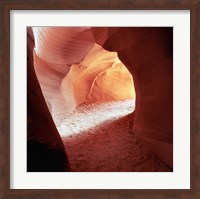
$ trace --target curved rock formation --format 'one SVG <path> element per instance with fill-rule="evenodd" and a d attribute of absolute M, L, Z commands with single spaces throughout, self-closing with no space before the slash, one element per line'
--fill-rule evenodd
<path fill-rule="evenodd" d="M 118 58 L 116 52 L 109 52 L 105 50 L 100 46 L 94 43 L 94 39 L 91 30 L 88 28 L 68 28 L 46 27 L 34 27 L 33 29 L 36 46 L 34 52 L 34 67 L 49 109 L 54 116 L 62 114 L 64 111 L 67 112 L 74 110 L 78 105 L 84 102 L 89 103 L 100 101 L 116 100 L 134 98 L 135 95 L 132 76 L 126 68 Z"/>
<path fill-rule="evenodd" d="M 35 49 L 36 53 L 39 57 L 47 62 L 51 63 L 60 64 L 71 65 L 77 63 L 79 63 L 93 46 L 94 44 L 94 39 L 91 32 L 90 28 L 85 27 L 81 28 L 77 28 L 71 27 L 73 28 L 59 27 L 33 27 L 33 32 L 35 40 Z"/>
<path fill-rule="evenodd" d="M 70 169 L 69 163 L 62 140 L 55 126 L 42 94 L 42 92 L 33 67 L 33 52 L 34 42 L 31 36 L 31 30 L 29 29 L 27 37 L 28 42 L 27 57 L 27 78 L 28 82 L 27 99 L 28 99 L 27 104 L 28 136 L 27 141 L 27 172 L 43 172 L 54 171 L 58 172 L 69 171 Z"/>
<path fill-rule="evenodd" d="M 134 98 L 135 96 L 133 81 L 133 79 L 130 73 L 118 58 L 116 53 L 112 52 L 108 52 L 98 45 L 95 45 L 87 55 L 81 63 L 72 65 L 69 72 L 62 81 L 60 88 L 61 96 L 63 96 L 65 103 L 71 105 L 67 110 L 65 106 L 65 112 L 69 111 L 74 108 L 78 105 L 84 102 L 89 103 L 108 101 L 126 99 Z"/>
<path fill-rule="evenodd" d="M 103 46 L 106 49 L 110 51 L 116 51 L 120 60 L 127 66 L 133 76 L 137 97 L 136 101 L 135 120 L 133 130 L 138 137 L 156 154 L 169 166 L 173 168 L 173 29 L 171 28 L 92 28 L 95 39 L 98 44 Z"/>
<path fill-rule="evenodd" d="M 46 101 L 51 112 L 53 108 L 56 109 L 56 112 L 59 112 L 64 109 L 71 109 L 71 105 L 65 102 L 59 91 L 60 84 L 62 80 L 68 72 L 72 64 L 79 63 L 86 55 L 89 51 L 94 45 L 94 39 L 91 32 L 90 28 L 76 28 L 54 27 L 33 27 L 33 33 L 35 41 L 34 58 L 34 67 L 39 81 Z M 53 101 L 54 101 L 55 106 L 52 105 Z M 63 104 L 63 106 L 59 107 L 60 104 Z"/>
<path fill-rule="evenodd" d="M 58 114 L 64 111 L 68 111 L 72 110 L 79 104 L 83 102 L 89 103 L 99 101 L 106 101 L 116 99 L 122 99 L 135 97 L 135 92 L 137 96 L 136 103 L 136 109 L 134 115 L 134 122 L 133 131 L 161 160 L 171 168 L 173 168 L 173 48 L 173 35 L 172 28 L 70 28 L 58 28 L 33 27 L 36 44 L 34 54 L 34 67 L 44 95 L 49 108 L 53 114 Z M 133 88 L 133 80 L 134 78 L 135 91 Z M 43 113 L 38 108 L 35 111 Z M 49 113 L 45 111 L 49 118 Z"/>

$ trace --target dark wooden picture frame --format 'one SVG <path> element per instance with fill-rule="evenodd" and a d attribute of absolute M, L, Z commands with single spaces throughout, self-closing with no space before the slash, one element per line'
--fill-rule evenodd
<path fill-rule="evenodd" d="M 0 146 L 0 198 L 19 198 L 21 199 L 34 198 L 115 198 L 182 198 L 195 199 L 200 198 L 200 116 L 200 56 L 200 0 L 178 0 L 180 1 L 174 0 L 151 1 L 145 0 L 117 0 L 113 1 L 105 0 L 95 0 L 91 1 L 87 0 L 84 1 L 80 0 L 75 1 L 71 0 L 45 0 L 41 1 L 33 0 L 1 0 L 0 5 L 0 25 L 1 29 L 0 40 L 0 61 L 0 75 L 1 79 L 0 88 L 1 105 Z M 29 190 L 31 189 L 22 190 L 10 189 L 10 105 L 10 10 L 190 10 L 190 48 L 191 58 L 190 69 L 191 73 L 190 78 L 190 109 L 191 115 L 190 122 L 191 126 L 190 129 L 191 151 L 190 155 L 191 159 L 190 164 L 191 188 L 187 190 L 170 190 L 135 190 L 80 190 Z"/>

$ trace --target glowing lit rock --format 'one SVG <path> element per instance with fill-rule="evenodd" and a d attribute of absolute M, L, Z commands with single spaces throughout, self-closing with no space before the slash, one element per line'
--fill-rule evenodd
<path fill-rule="evenodd" d="M 60 90 L 67 103 L 75 107 L 77 105 L 84 102 L 90 103 L 92 102 L 116 100 L 134 98 L 135 94 L 132 76 L 126 68 L 117 57 L 117 53 L 107 51 L 98 45 L 95 45 L 85 58 L 80 64 L 76 64 L 72 65 L 70 71 L 62 81 Z"/>
<path fill-rule="evenodd" d="M 93 37 L 89 28 L 68 28 L 34 27 L 34 35 L 36 47 L 35 68 L 44 96 L 48 99 L 52 99 L 53 103 L 49 104 L 54 112 L 65 112 L 74 108 L 79 104 L 85 101 L 89 102 L 105 100 L 109 100 L 112 98 L 129 97 L 135 94 L 129 88 L 132 83 L 130 76 L 124 68 L 114 68 L 119 58 L 126 66 L 133 75 L 137 97 L 136 103 L 135 118 L 133 130 L 136 135 L 164 162 L 172 168 L 173 166 L 173 56 L 172 43 L 173 33 L 172 28 L 92 28 Z M 72 65 L 68 75 L 64 74 L 64 79 L 56 73 L 62 70 L 62 65 L 67 67 Z M 32 104 L 36 104 L 34 108 L 38 118 L 41 114 L 41 108 L 37 107 L 36 100 Z M 96 42 L 104 48 L 104 49 L 96 45 L 92 50 L 94 43 L 94 37 Z M 43 126 L 37 124 L 34 128 L 39 131 Z M 120 82 L 127 85 L 126 89 L 120 85 Z M 53 125 L 53 121 L 49 121 L 48 126 Z M 48 138 L 46 130 L 43 137 Z M 113 51 L 110 55 L 106 50 Z M 108 93 L 108 88 L 112 89 Z M 55 90 L 59 91 L 53 94 Z M 37 137 L 42 138 L 42 135 Z"/>
<path fill-rule="evenodd" d="M 94 39 L 90 29 L 86 27 L 82 28 L 51 27 L 33 27 L 33 33 L 35 41 L 34 58 L 34 67 L 44 95 L 46 101 L 52 112 L 57 113 L 66 110 L 74 108 L 73 102 L 73 94 L 70 88 L 70 84 L 66 89 L 64 93 L 60 93 L 60 84 L 61 82 L 68 72 L 71 64 L 79 63 L 86 55 L 89 51 L 94 45 Z M 72 96 L 69 100 L 65 97 L 70 95 Z"/>
<path fill-rule="evenodd" d="M 104 71 L 97 76 L 91 88 L 90 92 L 88 96 L 87 101 L 92 102 L 97 102 L 102 101 L 100 102 L 107 101 L 115 100 L 128 99 L 135 98 L 135 94 L 133 82 L 133 79 L 131 75 L 125 66 L 120 62 L 118 62 L 113 66 L 105 71 Z"/>

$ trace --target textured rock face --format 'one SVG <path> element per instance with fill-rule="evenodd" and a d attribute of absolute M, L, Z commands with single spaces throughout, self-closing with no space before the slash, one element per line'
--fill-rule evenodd
<path fill-rule="evenodd" d="M 27 36 L 28 41 L 27 58 L 28 58 L 27 63 L 27 81 L 28 79 L 27 86 L 28 87 L 27 94 L 27 113 L 28 127 L 27 132 L 28 130 L 27 149 L 27 172 L 37 172 L 54 171 L 61 172 L 70 170 L 68 159 L 60 136 L 55 126 L 46 104 L 38 81 L 34 70 L 33 63 L 33 50 L 34 42 L 31 36 L 31 30 Z"/>
<path fill-rule="evenodd" d="M 72 99 L 71 104 L 65 101 L 59 91 L 61 81 L 62 81 L 69 71 L 72 64 L 79 63 L 86 55 L 89 51 L 94 45 L 94 39 L 91 32 L 90 28 L 79 28 L 45 27 L 33 27 L 33 33 L 35 41 L 34 58 L 34 67 L 44 95 L 49 108 L 52 113 L 53 109 L 57 112 L 64 110 L 72 110 L 74 107 Z M 58 106 L 62 103 L 62 107 Z M 53 107 L 52 102 L 54 105 Z"/>
<path fill-rule="evenodd" d="M 84 102 L 88 103 L 101 102 L 115 100 L 127 99 L 134 98 L 135 96 L 133 80 L 131 75 L 127 69 L 118 58 L 116 53 L 112 52 L 108 52 L 98 45 L 95 45 L 84 59 L 83 61 L 78 64 L 73 64 L 69 72 L 62 81 L 60 88 L 61 94 L 67 103 L 74 106 L 74 109 L 78 105 Z"/>
<path fill-rule="evenodd" d="M 110 53 L 97 45 L 94 46 L 94 39 L 91 31 L 87 28 L 39 28 L 33 28 L 33 34 L 29 30 L 28 39 L 28 127 L 28 171 L 69 171 L 69 161 L 59 134 L 56 129 L 51 116 L 47 108 L 52 112 L 57 112 L 62 111 L 66 112 L 74 109 L 79 104 L 83 102 L 91 102 L 117 99 L 130 98 L 134 97 L 133 80 L 129 72 L 118 58 L 116 53 Z M 121 96 L 119 90 L 120 83 L 126 84 Z M 105 89 L 114 82 L 116 88 L 111 91 Z M 35 40 L 35 48 L 33 52 L 33 39 Z M 89 52 L 89 56 L 85 55 Z M 37 76 L 36 79 L 35 72 Z M 38 79 L 40 84 L 38 84 Z M 44 96 L 42 96 L 42 91 Z"/>
<path fill-rule="evenodd" d="M 33 27 L 33 32 L 35 40 L 35 49 L 36 53 L 39 57 L 47 62 L 51 63 L 60 64 L 71 65 L 75 63 L 79 63 L 92 47 L 94 44 L 94 39 L 91 32 L 90 28 L 75 28 L 55 27 Z"/>
<path fill-rule="evenodd" d="M 70 28 L 42 28 L 34 27 L 34 35 L 36 44 L 34 54 L 34 67 L 46 101 L 52 114 L 58 114 L 64 112 L 73 110 L 79 104 L 83 102 L 92 102 L 131 98 L 135 98 L 135 91 L 137 96 L 136 102 L 135 119 L 133 129 L 134 133 L 165 163 L 172 168 L 173 161 L 173 56 L 172 58 L 173 35 L 172 28 Z M 135 90 L 133 89 L 133 78 L 134 82 Z"/>
<path fill-rule="evenodd" d="M 35 40 L 34 61 L 34 67 L 49 109 L 53 115 L 57 115 L 63 112 L 68 112 L 74 110 L 76 106 L 84 102 L 88 103 L 113 100 L 135 98 L 135 93 L 133 83 L 133 78 L 127 69 L 119 59 L 116 52 L 109 52 L 105 50 L 100 46 L 94 43 L 94 38 L 91 29 L 87 28 L 52 28 L 34 27 L 33 30 Z"/>
<path fill-rule="evenodd" d="M 172 168 L 173 162 L 173 52 L 172 48 L 173 44 L 173 32 L 172 28 L 97 28 L 93 28 L 93 33 L 97 43 L 101 45 L 106 49 L 112 51 L 117 51 L 119 59 L 124 63 L 131 72 L 133 76 L 137 97 L 136 102 L 135 121 L 133 129 L 137 136 L 143 140 L 145 144 L 167 164 Z M 107 37 L 105 40 L 105 32 L 110 32 Z"/>

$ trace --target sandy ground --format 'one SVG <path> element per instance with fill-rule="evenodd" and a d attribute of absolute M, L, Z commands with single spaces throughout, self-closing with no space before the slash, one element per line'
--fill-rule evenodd
<path fill-rule="evenodd" d="M 142 172 L 165 171 L 169 171 L 169 169 L 139 141 L 131 131 L 133 123 L 131 116 L 132 111 L 133 113 L 134 101 L 132 100 L 123 100 L 119 101 L 116 101 L 104 103 L 86 104 L 79 105 L 72 113 L 63 113 L 59 116 L 53 118 L 65 145 L 72 171 L 77 172 Z"/>

